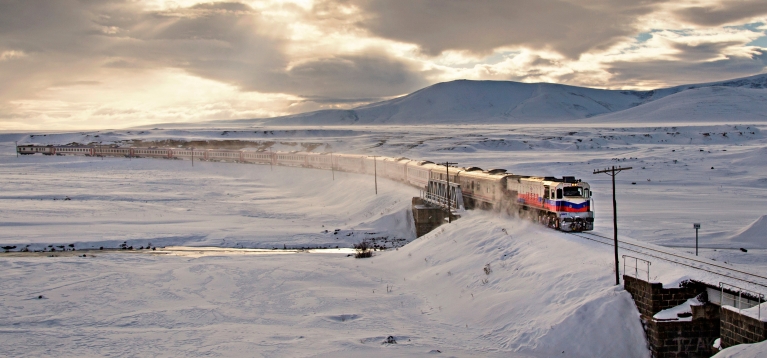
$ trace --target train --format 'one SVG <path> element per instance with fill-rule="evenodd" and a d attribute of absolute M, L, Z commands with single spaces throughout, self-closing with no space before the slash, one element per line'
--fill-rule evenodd
<path fill-rule="evenodd" d="M 330 153 L 298 152 L 180 148 L 98 146 L 88 145 L 17 145 L 17 153 L 21 155 L 76 155 L 100 157 L 153 158 L 179 159 L 260 164 L 312 168 L 375 175 L 401 182 L 429 192 L 450 190 L 451 196 L 460 193 L 465 209 L 479 209 L 499 211 L 536 221 L 551 228 L 563 231 L 593 231 L 594 219 L 592 192 L 588 183 L 571 176 L 556 177 L 520 175 L 510 173 L 503 169 L 484 169 L 477 167 L 460 167 L 401 157 L 396 158 L 379 156 Z"/>

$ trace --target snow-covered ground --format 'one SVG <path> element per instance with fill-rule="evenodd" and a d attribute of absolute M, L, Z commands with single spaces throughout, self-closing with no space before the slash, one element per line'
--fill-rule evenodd
<path fill-rule="evenodd" d="M 565 352 L 565 356 L 647 356 L 641 325 L 629 294 L 612 286 L 611 253 L 609 247 L 588 243 L 527 223 L 477 212 L 397 250 L 378 252 L 374 258 L 359 260 L 342 254 L 244 255 L 205 256 L 197 258 L 153 255 L 149 253 L 107 253 L 84 257 L 5 257 L 1 261 L 5 278 L 0 283 L 4 353 L 13 356 L 153 355 L 294 356 L 413 356 L 439 350 L 446 356 L 495 356 L 546 357 Z M 381 344 L 392 335 L 398 344 Z"/>
<path fill-rule="evenodd" d="M 3 244 L 20 246 L 31 244 L 30 250 L 40 249 L 49 244 L 75 244 L 77 248 L 106 247 L 114 248 L 125 241 L 130 247 L 180 245 L 266 248 L 325 247 L 348 247 L 366 237 L 383 237 L 412 240 L 414 236 L 407 212 L 412 197 L 419 195 L 416 189 L 386 181 L 379 182 L 379 195 L 375 195 L 373 178 L 364 175 L 343 173 L 317 172 L 296 168 L 199 162 L 173 160 L 64 157 L 31 156 L 7 160 L 2 167 L 3 191 L 0 196 L 5 203 L 0 209 L 3 228 L 0 239 Z"/>
<path fill-rule="evenodd" d="M 367 236 L 413 239 L 407 215 L 415 188 L 381 179 L 376 197 L 371 176 L 326 171 L 238 164 L 148 159 L 56 157 L 32 156 L 15 158 L 13 142 L 47 144 L 165 140 L 241 140 L 277 150 L 313 150 L 398 156 L 504 169 L 527 175 L 574 175 L 589 182 L 595 190 L 597 232 L 611 237 L 610 177 L 591 173 L 615 164 L 635 168 L 617 175 L 620 237 L 693 252 L 695 222 L 701 222 L 701 255 L 752 273 L 767 274 L 767 203 L 767 142 L 762 125 L 711 124 L 648 127 L 640 124 L 492 125 L 340 127 L 265 127 L 231 123 L 213 127 L 180 126 L 151 129 L 65 133 L 3 133 L 0 142 L 0 245 L 76 244 L 77 248 L 134 244 L 276 248 L 349 246 Z M 474 212 L 399 249 L 376 253 L 375 258 L 360 260 L 334 253 L 270 255 L 205 255 L 201 257 L 106 253 L 90 257 L 0 257 L 5 279 L 0 282 L 0 343 L 9 355 L 221 355 L 302 356 L 417 355 L 440 349 L 445 356 L 581 356 L 648 356 L 638 314 L 627 293 L 613 286 L 612 248 L 496 214 Z M 685 268 L 653 260 L 651 278 L 668 284 L 686 277 L 714 281 L 718 278 Z M 381 344 L 390 334 L 398 344 Z"/>

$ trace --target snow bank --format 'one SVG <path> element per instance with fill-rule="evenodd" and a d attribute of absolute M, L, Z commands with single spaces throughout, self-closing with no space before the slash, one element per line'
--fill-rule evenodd
<path fill-rule="evenodd" d="M 767 352 L 767 341 L 751 344 L 742 344 L 733 346 L 723 350 L 711 358 L 762 358 L 765 356 L 765 352 Z"/>
<path fill-rule="evenodd" d="M 648 353 L 638 313 L 629 294 L 613 284 L 612 258 L 608 247 L 581 241 L 573 237 L 518 220 L 497 217 L 485 212 L 469 212 L 466 216 L 449 225 L 443 226 L 396 251 L 383 253 L 373 259 L 377 267 L 390 267 L 384 277 L 394 282 L 395 287 L 404 286 L 408 289 L 416 289 L 426 301 L 422 314 L 434 316 L 438 322 L 453 325 L 456 330 L 480 328 L 482 340 L 491 347 L 518 352 L 532 352 L 545 355 L 563 354 L 582 357 L 605 356 L 646 357 Z"/>
<path fill-rule="evenodd" d="M 746 227 L 742 229 L 730 237 L 728 239 L 734 242 L 747 243 L 763 248 L 767 248 L 767 215 L 763 215 Z"/>

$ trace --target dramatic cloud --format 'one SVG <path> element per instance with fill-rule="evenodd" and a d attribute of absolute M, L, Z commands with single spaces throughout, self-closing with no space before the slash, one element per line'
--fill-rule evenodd
<path fill-rule="evenodd" d="M 354 4 L 363 9 L 367 16 L 358 24 L 379 36 L 417 44 L 429 55 L 436 55 L 446 50 L 465 50 L 478 53 L 489 53 L 498 47 L 521 46 L 537 49 L 550 49 L 572 58 L 576 58 L 583 53 L 595 49 L 604 49 L 629 36 L 633 36 L 637 30 L 639 17 L 650 13 L 660 1 L 590 0 L 583 1 L 553 0 L 492 0 L 479 2 L 456 0 L 351 0 Z"/>
<path fill-rule="evenodd" d="M 700 0 L 692 2 L 617 0 L 251 0 L 220 2 L 192 0 L 0 0 L 0 129 L 31 128 L 120 127 L 157 122 L 190 121 L 271 116 L 325 108 L 346 108 L 411 92 L 433 83 L 461 78 L 552 82 L 608 88 L 649 88 L 751 75 L 765 71 L 765 38 L 767 10 L 759 1 Z"/>
<path fill-rule="evenodd" d="M 644 83 L 656 87 L 661 87 L 694 83 L 724 80 L 742 76 L 749 73 L 760 73 L 767 65 L 767 50 L 757 50 L 751 57 L 737 57 L 727 58 L 711 61 L 705 61 L 694 64 L 686 64 L 680 61 L 666 60 L 652 60 L 627 62 L 621 61 L 611 63 L 607 71 L 612 72 L 611 81 L 627 85 L 639 83 Z M 656 75 L 660 73 L 665 73 L 671 76 L 671 80 L 659 80 Z"/>
<path fill-rule="evenodd" d="M 762 16 L 767 15 L 767 4 L 762 0 L 733 0 L 728 1 L 714 2 L 705 6 L 695 6 L 685 7 L 675 12 L 684 21 L 695 24 L 705 26 L 716 26 L 746 21 Z"/>

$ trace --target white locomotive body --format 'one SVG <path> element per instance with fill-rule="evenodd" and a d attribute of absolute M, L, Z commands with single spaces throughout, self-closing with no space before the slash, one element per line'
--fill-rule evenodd
<path fill-rule="evenodd" d="M 528 216 L 532 216 L 543 224 L 565 231 L 576 231 L 593 230 L 594 217 L 591 202 L 591 192 L 589 184 L 570 176 L 559 179 L 552 177 L 517 177 L 507 178 L 507 190 L 511 192 L 511 196 L 516 196 L 516 203 L 520 210 L 520 215 L 524 211 L 529 211 Z"/>

